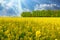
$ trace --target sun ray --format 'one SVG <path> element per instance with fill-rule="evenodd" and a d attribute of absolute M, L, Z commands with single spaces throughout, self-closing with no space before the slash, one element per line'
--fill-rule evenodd
<path fill-rule="evenodd" d="M 18 17 L 22 11 L 21 0 L 0 0 L 0 5 L 1 3 L 3 7 L 8 10 L 10 8 L 12 8 L 12 11 L 13 9 Z M 7 14 L 8 14 L 6 10 L 5 9 L 6 13 Z M 3 15 L 5 15 L 4 13 Z M 13 12 L 13 14 L 14 14 L 14 13 Z"/>
<path fill-rule="evenodd" d="M 17 7 L 19 11 L 20 14 L 22 11 L 21 0 L 17 0 L 18 4 L 18 7 Z M 19 13 L 18 15 L 20 15 Z"/>

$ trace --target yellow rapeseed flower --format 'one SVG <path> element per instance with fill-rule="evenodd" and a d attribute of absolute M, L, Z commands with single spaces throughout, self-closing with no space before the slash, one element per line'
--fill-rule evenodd
<path fill-rule="evenodd" d="M 40 31 L 36 31 L 36 37 L 40 37 L 41 36 L 41 32 Z"/>
<path fill-rule="evenodd" d="M 10 31 L 8 29 L 7 31 L 5 31 L 6 36 Z"/>
<path fill-rule="evenodd" d="M 54 39 L 57 40 L 59 39 Z"/>

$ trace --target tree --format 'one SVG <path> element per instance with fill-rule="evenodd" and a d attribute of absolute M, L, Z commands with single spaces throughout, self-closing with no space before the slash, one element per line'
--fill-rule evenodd
<path fill-rule="evenodd" d="M 20 15 L 23 17 L 60 17 L 60 10 L 35 10 L 37 11 L 28 12 L 24 12 Z"/>
<path fill-rule="evenodd" d="M 49 17 L 53 17 L 54 15 L 53 10 L 48 10 L 46 11 L 47 15 L 45 16 Z"/>
<path fill-rule="evenodd" d="M 38 11 L 33 11 L 32 14 L 33 17 L 46 17 L 47 15 L 47 10 L 36 10 Z"/>
<path fill-rule="evenodd" d="M 58 10 L 58 17 L 60 17 L 60 10 Z"/>
<path fill-rule="evenodd" d="M 24 17 L 31 17 L 32 16 L 31 12 L 22 12 L 21 16 Z"/>
<path fill-rule="evenodd" d="M 32 11 L 32 16 L 35 17 L 40 17 L 40 11 L 38 10 L 36 11 Z"/>

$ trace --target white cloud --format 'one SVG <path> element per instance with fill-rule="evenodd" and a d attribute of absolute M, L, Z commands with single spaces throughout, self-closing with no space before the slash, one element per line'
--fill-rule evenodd
<path fill-rule="evenodd" d="M 26 8 L 25 9 L 24 7 L 23 12 L 30 12 L 30 10 Z"/>
<path fill-rule="evenodd" d="M 10 7 L 13 5 L 13 2 L 8 2 L 10 3 L 6 4 L 9 8 Z"/>
<path fill-rule="evenodd" d="M 8 7 L 12 7 L 15 3 L 14 2 L 16 1 L 10 0 L 7 4 L 7 1 L 5 5 Z"/>
<path fill-rule="evenodd" d="M 20 2 L 20 1 L 16 2 L 17 0 L 15 1 L 15 0 L 11 0 L 8 2 L 5 0 L 1 0 L 0 3 L 2 5 L 3 9 L 2 11 L 0 11 L 1 14 L 0 15 L 6 15 L 10 13 L 7 13 L 11 9 L 14 10 L 15 12 L 13 13 L 14 15 L 16 14 L 16 15 L 20 15 L 20 13 L 18 13 L 18 10 L 19 12 L 22 12 L 20 11 L 21 9 L 20 9 L 20 4 L 18 2 Z M 18 3 L 17 5 L 16 3 Z M 14 13 L 16 13 L 14 14 Z M 19 9 L 20 9 L 20 10 Z M 17 13 L 18 13 L 18 14 Z M 12 15 L 11 16 L 12 16 Z"/>
<path fill-rule="evenodd" d="M 48 7 L 49 8 L 53 8 L 53 7 L 58 5 L 54 4 L 39 4 L 41 5 L 36 4 L 36 7 L 35 5 L 34 10 L 44 10 Z"/>

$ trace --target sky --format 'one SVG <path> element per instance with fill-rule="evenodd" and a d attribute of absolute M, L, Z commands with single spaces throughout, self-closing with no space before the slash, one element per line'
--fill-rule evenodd
<path fill-rule="evenodd" d="M 23 11 L 27 11 L 40 10 L 49 10 L 47 9 L 54 10 L 60 10 L 60 0 L 0 0 L 0 16 L 20 16 L 20 15 Z"/>

